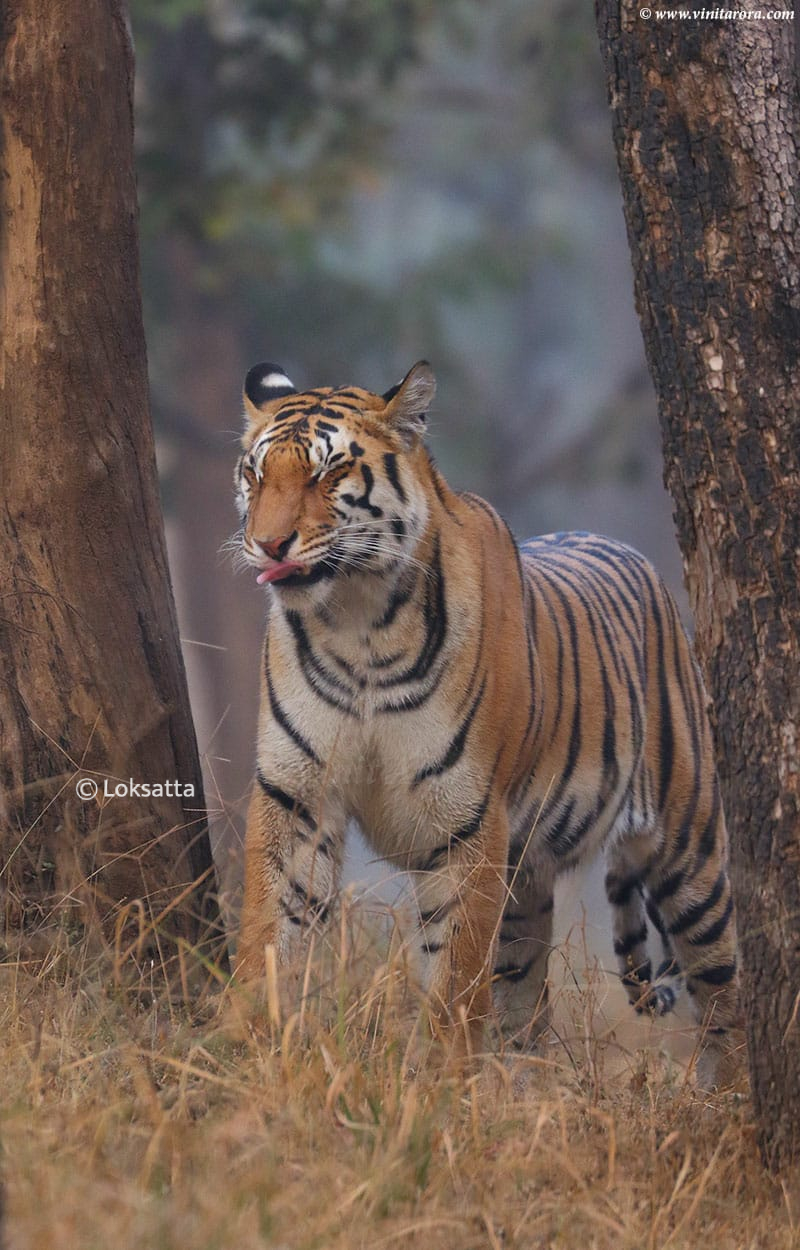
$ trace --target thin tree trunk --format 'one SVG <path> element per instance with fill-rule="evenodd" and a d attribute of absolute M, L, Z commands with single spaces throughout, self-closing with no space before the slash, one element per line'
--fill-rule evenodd
<path fill-rule="evenodd" d="M 203 647 L 187 648 L 186 658 L 192 689 L 202 691 L 202 712 L 195 706 L 195 721 L 201 742 L 211 741 L 205 779 L 210 806 L 225 813 L 211 825 L 217 865 L 226 894 L 238 892 L 242 873 L 241 837 L 234 821 L 244 814 L 252 786 L 253 755 L 258 709 L 258 682 L 254 680 L 254 661 L 263 651 L 264 591 L 234 569 L 233 562 L 216 554 L 238 525 L 231 501 L 231 429 L 238 421 L 240 402 L 237 386 L 249 363 L 242 353 L 241 315 L 234 298 L 227 301 L 227 321 L 221 299 L 207 299 L 197 288 L 195 277 L 205 260 L 200 250 L 184 239 L 172 238 L 162 250 L 171 325 L 175 326 L 176 342 L 172 365 L 174 375 L 185 379 L 179 401 L 211 448 L 215 440 L 222 455 L 188 445 L 180 451 L 185 470 L 175 484 L 177 518 L 171 550 L 181 620 L 190 636 L 225 650 Z M 199 496 L 206 504 L 199 513 L 193 503 Z M 220 413 L 231 414 L 221 423 Z M 208 553 L 198 560 L 198 551 Z"/>
<path fill-rule="evenodd" d="M 800 1160 L 800 760 L 797 752 L 800 703 L 800 576 L 800 426 L 800 279 L 795 248 L 798 235 L 798 101 L 791 21 L 661 21 L 634 0 L 597 0 L 598 29 L 605 63 L 637 299 L 648 359 L 658 395 L 666 467 L 696 627 L 696 646 L 715 705 L 719 764 L 731 841 L 751 1079 L 762 1153 L 773 1167 Z"/>
<path fill-rule="evenodd" d="M 5 0 L 0 29 L 2 271 L 3 275 L 0 434 L 0 843 L 7 929 L 44 926 L 64 898 L 79 922 L 99 913 L 110 929 L 126 903 L 142 899 L 152 946 L 165 959 L 167 933 L 196 943 L 216 922 L 213 873 L 200 772 L 166 560 L 149 412 L 138 272 L 136 191 L 133 168 L 132 56 L 124 6 L 108 0 Z M 84 775 L 113 788 L 120 782 L 168 786 L 172 794 L 81 802 L 75 781 Z"/>

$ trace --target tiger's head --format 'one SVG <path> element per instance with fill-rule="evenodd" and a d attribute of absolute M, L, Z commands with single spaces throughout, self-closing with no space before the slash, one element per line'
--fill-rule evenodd
<path fill-rule="evenodd" d="M 298 393 L 282 369 L 266 362 L 249 370 L 243 387 L 247 425 L 235 474 L 236 500 L 242 523 L 242 550 L 247 563 L 258 570 L 258 584 L 272 583 L 284 590 L 303 589 L 360 570 L 386 570 L 407 563 L 428 521 L 428 505 L 414 462 L 421 455 L 426 413 L 435 394 L 435 379 L 428 363 L 420 360 L 399 383 L 381 396 L 357 387 L 324 388 Z"/>

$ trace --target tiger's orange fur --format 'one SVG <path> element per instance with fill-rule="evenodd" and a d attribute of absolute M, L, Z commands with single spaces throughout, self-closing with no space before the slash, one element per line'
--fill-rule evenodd
<path fill-rule="evenodd" d="M 517 546 L 501 517 L 480 497 L 451 491 L 424 448 L 424 420 L 436 383 L 422 361 L 384 397 L 353 387 L 297 392 L 277 366 L 256 366 L 245 381 L 248 426 L 236 477 L 245 557 L 270 585 L 254 790 L 248 817 L 238 975 L 259 977 L 268 942 L 287 960 L 309 926 L 325 924 L 337 890 L 346 822 L 355 817 L 376 852 L 413 875 L 419 919 L 417 942 L 434 1015 L 447 1029 L 465 1010 L 477 1047 L 494 1002 L 509 1036 L 526 1046 L 546 1024 L 546 972 L 556 874 L 604 852 L 620 972 L 635 1006 L 668 1011 L 683 976 L 707 1031 L 705 1081 L 713 1082 L 715 1062 L 736 1012 L 734 923 L 726 863 L 726 839 L 702 684 L 672 599 L 648 561 L 628 547 L 590 534 L 551 535 Z M 647 914 L 663 946 L 663 966 L 654 977 L 647 950 Z"/>

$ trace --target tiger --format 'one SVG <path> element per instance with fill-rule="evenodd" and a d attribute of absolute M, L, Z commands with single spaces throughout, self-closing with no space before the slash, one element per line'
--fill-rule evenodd
<path fill-rule="evenodd" d="M 478 1054 L 488 1020 L 499 1020 L 511 1045 L 532 1048 L 548 1025 L 547 962 L 552 943 L 554 885 L 558 875 L 603 854 L 619 974 L 635 1009 L 660 1014 L 670 1010 L 683 983 L 693 1001 L 703 1049 L 697 1072 L 713 1087 L 737 1020 L 736 940 L 724 821 L 704 687 L 673 598 L 650 563 L 630 546 L 586 531 L 555 533 L 517 544 L 506 522 L 484 498 L 450 489 L 426 445 L 426 419 L 437 388 L 431 366 L 421 360 L 383 396 L 352 385 L 298 392 L 282 368 L 267 362 L 250 369 L 244 383 L 245 430 L 235 478 L 242 555 L 268 593 L 254 783 L 246 823 L 243 903 L 235 975 L 245 983 L 263 977 L 267 945 L 286 963 L 330 917 L 340 879 L 346 825 L 354 819 L 375 853 L 411 877 L 415 914 L 415 946 L 433 1030 Z M 655 972 L 648 952 L 648 919 L 658 935 L 663 957 Z"/>

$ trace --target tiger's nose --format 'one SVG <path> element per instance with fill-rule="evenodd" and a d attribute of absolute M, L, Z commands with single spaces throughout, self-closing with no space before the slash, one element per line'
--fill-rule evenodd
<path fill-rule="evenodd" d="M 294 537 L 294 533 L 286 535 L 283 535 L 273 539 L 267 540 L 256 539 L 257 544 L 262 550 L 267 555 L 271 558 L 277 560 L 281 559 Z"/>

